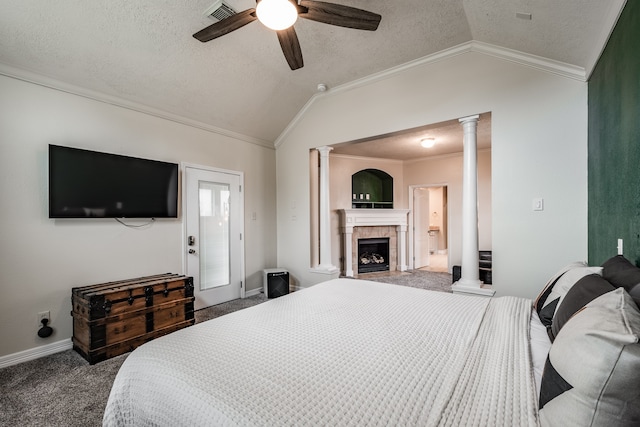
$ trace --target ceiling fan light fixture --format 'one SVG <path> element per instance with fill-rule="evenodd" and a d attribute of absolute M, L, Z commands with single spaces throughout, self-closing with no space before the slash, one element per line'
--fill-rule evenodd
<path fill-rule="evenodd" d="M 422 147 L 426 148 L 430 148 L 434 146 L 435 144 L 435 138 L 423 138 L 420 142 Z"/>
<path fill-rule="evenodd" d="M 297 9 L 291 1 L 287 0 L 261 0 L 257 5 L 256 10 L 256 14 L 259 20 L 267 27 L 273 30 L 278 31 L 286 29 L 292 26 L 296 22 L 298 15 Z"/>

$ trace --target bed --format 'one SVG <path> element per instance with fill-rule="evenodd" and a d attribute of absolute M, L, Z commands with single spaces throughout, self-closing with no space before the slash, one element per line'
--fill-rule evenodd
<path fill-rule="evenodd" d="M 475 425 L 532 426 L 553 424 L 555 412 L 540 410 L 540 375 L 549 363 L 549 341 L 537 335 L 538 309 L 532 310 L 532 300 L 512 297 L 486 298 L 456 295 L 355 279 L 336 279 L 199 324 L 145 344 L 130 354 L 115 379 L 103 419 L 104 426 L 193 426 L 208 425 L 269 426 L 327 425 L 336 426 L 376 425 L 398 426 Z M 551 397 L 549 407 L 556 402 Z"/>

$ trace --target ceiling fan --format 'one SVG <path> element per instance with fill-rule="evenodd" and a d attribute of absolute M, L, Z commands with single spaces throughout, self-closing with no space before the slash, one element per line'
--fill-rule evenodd
<path fill-rule="evenodd" d="M 298 17 L 332 25 L 362 30 L 375 31 L 381 19 L 381 15 L 367 11 L 347 6 L 315 0 L 257 0 L 257 6 L 238 13 L 223 19 L 193 34 L 196 39 L 202 42 L 206 42 L 222 36 L 240 28 L 258 19 L 266 26 L 276 31 L 284 55 L 291 69 L 295 70 L 304 67 L 303 58 L 298 38 L 293 26 Z"/>

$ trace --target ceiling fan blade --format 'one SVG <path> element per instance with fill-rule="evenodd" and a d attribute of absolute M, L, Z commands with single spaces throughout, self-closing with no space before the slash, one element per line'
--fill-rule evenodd
<path fill-rule="evenodd" d="M 347 6 L 319 1 L 307 0 L 302 0 L 299 5 L 308 10 L 306 12 L 302 11 L 299 13 L 299 17 L 316 21 L 332 25 L 363 30 L 375 31 L 377 28 L 381 19 L 381 15 L 367 11 Z"/>
<path fill-rule="evenodd" d="M 242 27 L 252 22 L 257 19 L 255 12 L 255 8 L 251 8 L 231 16 L 213 24 L 193 34 L 193 37 L 202 42 L 206 42 L 229 33 Z"/>
<path fill-rule="evenodd" d="M 293 26 L 292 26 L 284 30 L 276 31 L 282 50 L 291 70 L 295 70 L 303 67 L 304 64 L 301 50 L 298 38 Z"/>

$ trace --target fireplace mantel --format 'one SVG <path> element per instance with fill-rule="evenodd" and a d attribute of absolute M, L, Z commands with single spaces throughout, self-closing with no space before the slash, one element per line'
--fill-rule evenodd
<path fill-rule="evenodd" d="M 408 222 L 407 216 L 410 211 L 407 209 L 340 209 L 341 227 L 373 226 L 407 226 Z"/>
<path fill-rule="evenodd" d="M 397 235 L 397 258 L 396 269 L 400 271 L 406 271 L 408 267 L 406 261 L 406 235 L 408 223 L 408 209 L 338 209 L 340 217 L 340 229 L 343 235 L 344 261 L 344 275 L 348 277 L 354 277 L 353 262 L 353 244 L 352 240 L 354 227 L 366 227 L 395 226 Z"/>

